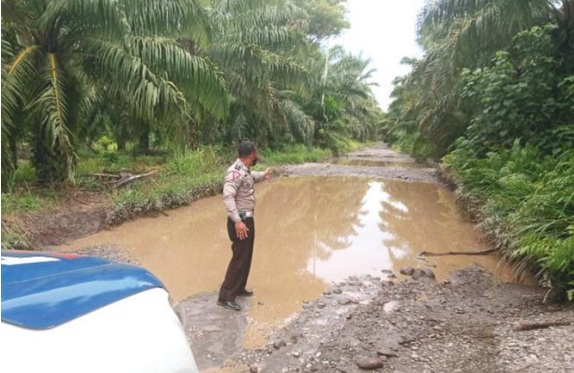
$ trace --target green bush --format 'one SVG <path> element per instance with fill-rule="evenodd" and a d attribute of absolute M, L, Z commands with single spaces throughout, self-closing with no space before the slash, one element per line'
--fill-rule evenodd
<path fill-rule="evenodd" d="M 467 71 L 463 74 L 465 81 L 464 96 L 471 102 L 482 109 L 471 121 L 466 131 L 466 135 L 480 155 L 500 146 L 509 148 L 517 139 L 524 143 L 534 143 L 541 139 L 541 134 L 548 129 L 571 120 L 572 113 L 572 101 L 568 96 L 571 84 L 569 79 L 564 80 L 562 62 L 552 39 L 552 33 L 555 27 L 551 25 L 543 27 L 534 27 L 530 30 L 519 33 L 514 39 L 514 45 L 510 51 L 498 51 L 491 65 L 471 72 Z"/>
<path fill-rule="evenodd" d="M 495 238 L 507 257 L 517 262 L 521 269 L 535 271 L 539 278 L 562 293 L 572 286 L 574 262 L 574 151 L 570 150 L 554 156 L 544 156 L 540 150 L 531 146 L 520 146 L 516 141 L 511 149 L 490 152 L 481 158 L 471 151 L 468 142 L 461 140 L 457 143 L 458 148 L 443 159 L 444 164 L 449 167 L 460 183 L 459 194 L 463 197 L 477 201 L 481 206 L 482 226 L 489 235 Z"/>
<path fill-rule="evenodd" d="M 102 159 L 109 163 L 113 163 L 117 162 L 118 158 L 117 152 L 118 150 L 118 146 L 116 142 L 106 136 L 103 136 L 96 141 L 92 143 L 92 150 L 93 150 L 102 157 Z"/>
<path fill-rule="evenodd" d="M 134 182 L 127 188 L 116 191 L 113 195 L 115 206 L 114 210 L 110 217 L 110 223 L 117 223 L 153 211 L 161 211 L 187 204 L 199 197 L 199 190 L 207 190 L 212 189 L 221 184 L 222 179 L 225 169 L 221 152 L 215 147 L 205 147 L 193 152 L 175 157 L 167 162 L 158 174 L 154 176 L 151 182 Z"/>
<path fill-rule="evenodd" d="M 289 145 L 277 151 L 265 149 L 259 150 L 265 163 L 273 165 L 274 164 L 299 164 L 307 162 L 319 162 L 330 157 L 332 153 L 329 150 L 317 148 L 310 148 L 303 145 Z"/>
<path fill-rule="evenodd" d="M 29 193 L 21 193 L 17 194 L 11 193 L 2 193 L 1 197 L 2 207 L 2 214 L 9 214 L 15 212 L 33 212 L 41 210 L 44 206 L 42 202 L 42 198 L 38 195 Z"/>

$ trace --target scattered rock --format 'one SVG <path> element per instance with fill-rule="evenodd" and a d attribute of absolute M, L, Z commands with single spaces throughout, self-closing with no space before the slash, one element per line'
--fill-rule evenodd
<path fill-rule="evenodd" d="M 399 271 L 400 273 L 407 276 L 411 276 L 415 270 L 411 267 L 401 267 Z"/>
<path fill-rule="evenodd" d="M 423 268 L 422 271 L 426 276 L 427 277 L 432 279 L 436 279 L 436 277 L 433 271 L 429 268 Z"/>
<path fill-rule="evenodd" d="M 280 349 L 282 347 L 288 346 L 284 339 L 280 339 L 273 342 L 273 347 L 276 349 Z"/>
<path fill-rule="evenodd" d="M 291 334 L 290 338 L 293 343 L 297 343 L 299 339 L 303 337 L 303 335 L 299 333 L 300 334 Z"/>
<path fill-rule="evenodd" d="M 384 362 L 379 358 L 371 358 L 367 359 L 364 359 L 357 361 L 357 365 L 360 369 L 367 370 L 372 370 L 376 369 L 381 368 L 384 366 Z"/>
<path fill-rule="evenodd" d="M 398 301 L 391 301 L 383 304 L 383 309 L 385 313 L 389 314 L 397 311 L 400 309 Z"/>
<path fill-rule="evenodd" d="M 433 280 L 435 279 L 435 275 L 433 272 L 430 268 L 421 268 L 413 269 L 411 267 L 407 267 L 406 269 L 405 267 L 405 275 L 409 275 L 411 276 L 413 280 L 427 279 L 431 279 Z M 410 270 L 412 269 L 412 273 Z"/>
<path fill-rule="evenodd" d="M 340 305 L 348 305 L 356 302 L 349 298 L 341 298 L 343 299 L 340 299 L 336 302 Z"/>
<path fill-rule="evenodd" d="M 541 372 L 562 373 L 574 371 L 574 357 L 570 351 L 574 341 L 574 325 L 570 325 L 517 332 L 513 330 L 518 323 L 547 323 L 574 319 L 574 304 L 549 307 L 543 304 L 544 291 L 540 289 L 495 281 L 491 275 L 477 267 L 455 272 L 450 280 L 453 286 L 431 281 L 401 281 L 392 286 L 370 285 L 378 290 L 378 294 L 369 304 L 342 305 L 337 302 L 321 313 L 323 316 L 342 307 L 357 307 L 353 312 L 339 318 L 339 322 L 326 324 L 323 320 L 313 320 L 314 309 L 322 300 L 311 302 L 309 320 L 303 312 L 296 320 L 306 320 L 304 324 L 291 323 L 295 330 L 305 330 L 305 338 L 300 338 L 296 346 L 287 346 L 289 352 L 268 357 L 258 355 L 251 357 L 262 365 L 262 371 L 279 372 L 288 364 L 290 372 L 356 372 L 360 370 L 377 370 L 381 372 L 503 372 Z M 430 279 L 430 275 L 421 269 L 421 278 Z M 365 284 L 361 291 L 368 289 L 365 279 L 360 280 Z M 301 352 L 296 360 L 292 352 Z"/>

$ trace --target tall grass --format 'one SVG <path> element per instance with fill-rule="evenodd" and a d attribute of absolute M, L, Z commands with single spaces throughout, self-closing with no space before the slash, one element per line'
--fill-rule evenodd
<path fill-rule="evenodd" d="M 76 172 L 79 176 L 100 173 L 114 173 L 124 170 L 128 170 L 132 172 L 141 172 L 155 165 L 164 164 L 167 160 L 167 156 L 156 156 L 142 155 L 135 157 L 131 155 L 118 153 L 116 158 L 112 161 L 101 156 L 98 156 L 92 153 L 84 152 L 84 155 L 78 164 Z"/>
<path fill-rule="evenodd" d="M 516 262 L 519 269 L 535 273 L 542 282 L 564 295 L 568 289 L 573 288 L 574 274 L 574 150 L 568 150 L 554 156 L 544 156 L 536 147 L 515 145 L 511 149 L 488 153 L 485 158 L 476 158 L 472 152 L 461 146 L 443 159 L 444 164 L 448 166 L 460 183 L 459 196 L 479 203 L 483 228 L 498 244 L 508 258 Z"/>
<path fill-rule="evenodd" d="M 3 214 L 11 214 L 20 212 L 27 213 L 34 213 L 53 206 L 57 198 L 57 191 L 49 188 L 39 189 L 35 186 L 35 182 L 36 174 L 30 162 L 25 160 L 18 161 L 18 169 L 11 175 L 11 179 L 7 184 L 6 190 L 2 190 L 1 199 L 1 210 Z"/>
<path fill-rule="evenodd" d="M 150 212 L 164 210 L 187 204 L 196 199 L 206 194 L 216 193 L 221 183 L 225 168 L 221 151 L 213 147 L 206 147 L 197 151 L 188 153 L 174 158 L 166 163 L 152 181 L 135 183 L 128 188 L 116 191 L 113 195 L 115 206 L 113 213 L 108 217 L 109 223 L 117 223 Z"/>
<path fill-rule="evenodd" d="M 328 149 L 312 148 L 307 147 L 304 145 L 290 145 L 278 150 L 260 150 L 260 154 L 264 162 L 269 165 L 286 164 L 299 164 L 307 162 L 318 162 L 331 157 L 332 153 Z"/>
<path fill-rule="evenodd" d="M 2 213 L 7 214 L 18 212 L 36 212 L 41 210 L 45 205 L 40 195 L 29 193 L 13 194 L 15 193 L 2 193 L 1 207 Z"/>

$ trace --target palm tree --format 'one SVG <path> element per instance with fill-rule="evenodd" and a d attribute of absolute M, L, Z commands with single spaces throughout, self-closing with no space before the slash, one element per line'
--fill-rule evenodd
<path fill-rule="evenodd" d="M 559 32 L 564 39 L 564 45 L 571 44 L 574 37 L 573 16 L 574 2 L 570 0 L 563 0 L 560 8 L 557 1 L 549 0 L 440 0 L 428 1 L 420 14 L 418 32 L 419 40 L 426 53 L 424 58 L 416 63 L 404 86 L 419 98 L 403 108 L 403 119 L 398 123 L 417 121 L 422 141 L 416 148 L 427 147 L 431 156 L 440 157 L 463 131 L 472 112 L 472 108 L 465 107 L 461 97 L 462 84 L 460 77 L 461 72 L 465 67 L 471 69 L 485 65 L 497 50 L 504 49 L 511 45 L 512 39 L 519 31 L 528 29 L 534 25 L 550 22 L 557 22 L 565 27 Z"/>
<path fill-rule="evenodd" d="M 305 46 L 306 42 L 298 24 L 295 20 L 306 18 L 306 13 L 288 1 L 239 0 L 225 1 L 212 0 L 210 4 L 210 17 L 212 21 L 213 33 L 212 43 L 198 53 L 211 59 L 221 70 L 227 83 L 230 94 L 229 117 L 219 123 L 218 137 L 230 142 L 249 137 L 264 145 L 276 134 L 288 132 L 289 120 L 301 120 L 303 128 L 308 120 L 293 102 L 289 102 L 290 91 L 302 88 L 305 72 L 294 56 L 297 50 Z M 214 134 L 211 122 L 210 127 L 203 129 L 203 136 Z"/>
<path fill-rule="evenodd" d="M 130 53 L 139 58 L 154 71 L 167 72 L 166 79 L 175 84 L 185 96 L 184 118 L 176 111 L 164 111 L 161 118 L 148 117 L 144 119 L 137 119 L 135 127 L 139 128 L 140 150 L 147 151 L 148 135 L 151 130 L 160 131 L 169 138 L 187 139 L 187 144 L 194 148 L 198 145 L 196 134 L 198 121 L 205 115 L 211 115 L 221 119 L 227 112 L 228 105 L 223 76 L 209 59 L 198 55 L 197 51 L 204 47 L 210 42 L 212 20 L 200 1 L 180 0 L 173 0 L 165 2 L 148 1 L 148 6 L 143 6 L 138 0 L 124 1 L 125 7 L 131 30 L 130 37 Z M 186 145 L 183 141 L 175 145 Z"/>
<path fill-rule="evenodd" d="M 308 14 L 306 32 L 307 36 L 313 44 L 321 44 L 332 37 L 340 34 L 342 31 L 350 26 L 349 22 L 345 17 L 347 11 L 345 7 L 347 0 L 292 0 L 295 5 L 303 9 Z"/>
<path fill-rule="evenodd" d="M 374 70 L 369 68 L 370 60 L 349 54 L 341 46 L 335 46 L 319 58 L 313 59 L 310 63 L 310 85 L 313 97 L 305 104 L 305 110 L 311 114 L 316 123 L 314 137 L 317 144 L 330 147 L 334 150 L 338 151 L 337 143 L 342 142 L 347 138 L 353 138 L 359 140 L 374 139 L 377 133 L 377 128 L 381 112 L 376 103 L 371 89 L 374 84 L 371 81 Z"/>
<path fill-rule="evenodd" d="M 225 108 L 224 88 L 220 77 L 208 61 L 188 53 L 176 42 L 175 36 L 187 35 L 201 42 L 207 38 L 206 15 L 194 0 L 141 1 L 131 0 L 25 0 L 3 0 L 2 52 L 2 131 L 10 139 L 19 134 L 28 137 L 34 148 L 34 163 L 39 181 L 66 180 L 73 181 L 77 142 L 83 109 L 89 108 L 93 94 L 125 101 L 133 117 L 148 124 L 171 123 L 176 130 L 180 130 L 190 116 L 202 109 L 220 117 Z M 13 164 L 3 163 L 3 172 L 13 170 Z M 3 141 L 2 146 L 3 154 L 10 153 Z"/>
<path fill-rule="evenodd" d="M 348 136 L 354 139 L 364 141 L 374 139 L 379 121 L 378 116 L 381 112 L 373 95 L 372 88 L 376 83 L 372 81 L 375 70 L 370 68 L 371 60 L 345 53 L 335 58 L 334 64 L 330 67 L 329 79 L 327 79 L 327 87 L 333 97 L 343 103 L 344 115 L 341 119 L 344 123 Z"/>

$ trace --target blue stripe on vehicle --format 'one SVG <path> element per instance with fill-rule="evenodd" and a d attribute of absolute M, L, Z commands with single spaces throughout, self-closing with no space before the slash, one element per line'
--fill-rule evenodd
<path fill-rule="evenodd" d="M 27 328 L 38 329 L 52 328 L 122 299 L 146 290 L 163 286 L 161 282 L 150 272 L 140 267 L 112 262 L 104 259 L 91 257 L 63 258 L 56 257 L 57 261 L 12 265 L 2 265 L 1 305 L 2 311 L 2 321 Z M 3 250 L 2 257 L 15 256 Z M 31 253 L 27 256 L 49 255 L 45 253 Z M 18 253 L 17 257 L 24 257 Z"/>

